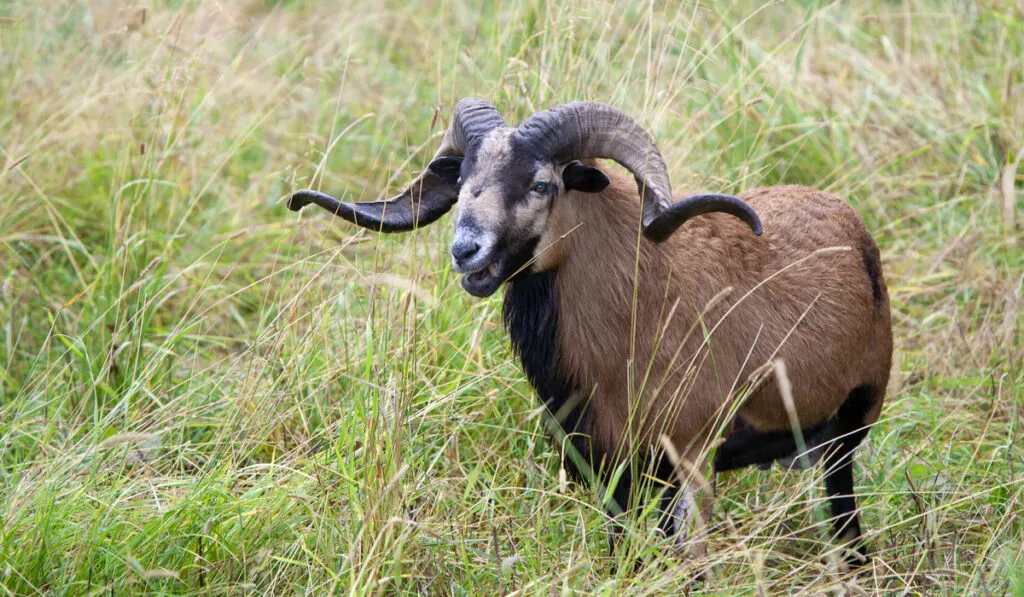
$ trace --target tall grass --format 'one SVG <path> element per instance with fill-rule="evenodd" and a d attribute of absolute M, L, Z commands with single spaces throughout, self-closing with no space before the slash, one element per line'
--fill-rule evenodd
<path fill-rule="evenodd" d="M 1019 2 L 655 2 L 505 0 L 480 9 L 472 2 L 197 0 L 133 2 L 0 2 L 0 585 L 8 594 L 290 594 L 422 592 L 432 594 L 1024 594 L 1024 329 L 1021 296 L 1024 279 L 1024 6 Z M 510 121 L 562 101 L 585 99 L 612 102 L 645 123 L 662 147 L 676 186 L 730 191 L 779 182 L 811 184 L 845 196 L 865 218 L 881 246 L 892 299 L 898 349 L 886 409 L 859 456 L 858 488 L 875 560 L 857 576 L 842 575 L 830 553 L 819 474 L 753 470 L 720 475 L 708 560 L 680 564 L 645 527 L 632 533 L 638 567 L 607 557 L 597 496 L 591 488 L 564 484 L 539 409 L 499 327 L 500 299 L 474 300 L 461 291 L 445 257 L 450 231 L 443 223 L 408 235 L 377 237 L 317 215 L 288 213 L 283 198 L 296 187 L 314 185 L 350 200 L 368 200 L 399 187 L 426 164 L 453 102 L 467 94 L 490 98 Z M 709 570 L 706 581 L 691 581 L 696 568 Z"/>

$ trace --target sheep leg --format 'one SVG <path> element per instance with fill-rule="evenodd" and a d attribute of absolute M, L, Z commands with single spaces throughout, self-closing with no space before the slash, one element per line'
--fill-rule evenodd
<path fill-rule="evenodd" d="M 833 446 L 825 453 L 825 487 L 829 499 L 835 538 L 849 548 L 845 559 L 848 566 L 854 568 L 869 562 L 868 551 L 862 540 L 862 531 L 859 520 L 854 490 L 853 467 L 853 453 L 867 434 L 868 428 L 865 424 L 865 417 L 874 402 L 876 393 L 872 387 L 858 387 L 852 391 L 837 413 L 835 420 L 837 433 Z"/>
<path fill-rule="evenodd" d="M 717 450 L 714 459 L 714 469 L 717 473 L 755 465 L 769 465 L 776 460 L 794 456 L 798 450 L 795 434 L 791 431 L 759 432 L 745 424 L 731 434 Z M 828 428 L 835 421 L 828 419 L 801 430 L 802 437 L 815 442 L 820 438 L 829 437 Z M 814 446 L 810 444 L 806 446 L 809 450 Z"/>
<path fill-rule="evenodd" d="M 665 491 L 662 497 L 661 507 L 662 513 L 658 526 L 667 537 L 674 537 L 679 544 L 692 537 L 698 522 L 699 510 L 697 502 L 697 491 L 691 488 L 680 490 L 673 488 Z"/>
<path fill-rule="evenodd" d="M 669 485 L 664 490 L 661 497 L 658 522 L 658 528 L 665 537 L 674 537 L 676 531 L 675 516 L 676 502 L 678 494 L 678 487 L 675 485 Z"/>
<path fill-rule="evenodd" d="M 706 554 L 705 534 L 711 515 L 712 495 L 706 495 L 707 491 L 714 492 L 713 479 L 705 484 L 690 483 L 682 485 L 674 481 L 665 488 L 661 497 L 658 527 L 665 536 L 673 539 L 676 546 L 681 552 L 687 552 L 690 556 L 701 557 Z M 658 476 L 662 479 L 676 479 L 677 475 L 670 466 L 666 468 L 659 467 Z M 698 469 L 703 471 L 706 467 L 706 461 Z"/>
<path fill-rule="evenodd" d="M 610 522 L 608 532 L 609 555 L 613 556 L 617 545 L 625 532 L 624 520 L 629 514 L 628 508 L 630 496 L 632 489 L 632 474 L 628 468 L 622 472 L 615 486 L 612 495 L 612 501 L 608 505 L 607 514 Z M 619 507 L 616 513 L 616 506 Z"/>
<path fill-rule="evenodd" d="M 820 460 L 823 451 L 821 447 L 825 444 L 832 442 L 836 434 L 835 429 L 835 417 L 829 419 L 829 424 L 821 428 L 819 432 L 804 436 L 805 444 L 803 452 L 797 451 L 787 457 L 781 458 L 776 461 L 783 467 L 790 469 L 802 470 L 811 468 Z"/>

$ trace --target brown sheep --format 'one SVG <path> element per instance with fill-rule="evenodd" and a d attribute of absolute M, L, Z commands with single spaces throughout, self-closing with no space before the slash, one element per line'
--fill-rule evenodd
<path fill-rule="evenodd" d="M 567 468 L 578 477 L 594 477 L 611 489 L 610 509 L 629 512 L 634 482 L 645 471 L 663 483 L 660 527 L 701 554 L 704 540 L 690 528 L 709 520 L 711 501 L 706 472 L 797 460 L 803 467 L 822 456 L 836 537 L 851 548 L 847 561 L 854 566 L 866 561 L 853 491 L 852 454 L 880 414 L 891 365 L 892 339 L 888 297 L 877 246 L 854 209 L 835 195 L 796 185 L 747 190 L 739 198 L 711 193 L 672 200 L 665 164 L 648 134 L 628 116 L 604 104 L 574 103 L 538 113 L 511 130 L 488 102 L 466 98 L 457 105 L 449 130 L 429 167 L 403 194 L 384 202 L 347 204 L 313 191 L 299 191 L 289 200 L 292 210 L 313 203 L 362 226 L 387 233 L 433 222 L 457 204 L 456 229 L 451 250 L 454 270 L 464 273 L 463 287 L 474 296 L 489 296 L 505 283 L 504 319 L 514 348 L 533 387 L 567 436 Z M 636 184 L 596 162 L 596 158 L 612 158 L 632 173 Z M 783 366 L 789 374 L 771 379 Z"/>

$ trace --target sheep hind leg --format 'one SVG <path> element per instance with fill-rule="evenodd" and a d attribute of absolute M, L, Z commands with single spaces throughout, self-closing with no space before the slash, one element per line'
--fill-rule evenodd
<path fill-rule="evenodd" d="M 714 460 L 714 469 L 717 473 L 755 465 L 766 470 L 775 460 L 796 459 L 798 448 L 795 434 L 791 431 L 759 432 L 744 423 L 717 449 Z M 831 428 L 834 423 L 834 419 L 828 419 L 801 430 L 802 436 L 816 442 L 821 438 L 830 438 L 832 434 Z M 808 444 L 807 448 L 812 448 L 813 444 Z"/>
<path fill-rule="evenodd" d="M 823 452 L 823 446 L 832 442 L 835 436 L 835 417 L 829 419 L 828 424 L 819 428 L 816 433 L 804 436 L 804 451 L 800 452 L 799 448 L 791 454 L 775 461 L 782 467 L 793 470 L 803 470 L 811 468 L 820 460 Z"/>
<path fill-rule="evenodd" d="M 834 420 L 836 433 L 833 445 L 825 447 L 824 462 L 825 489 L 829 499 L 835 538 L 847 548 L 845 562 L 852 569 L 869 562 L 868 550 L 863 541 L 854 490 L 853 465 L 853 454 L 868 432 L 869 427 L 865 423 L 865 418 L 877 398 L 875 387 L 861 386 L 853 390 L 837 412 Z"/>

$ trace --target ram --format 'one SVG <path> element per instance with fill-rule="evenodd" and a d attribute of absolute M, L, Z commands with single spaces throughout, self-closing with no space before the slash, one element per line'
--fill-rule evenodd
<path fill-rule="evenodd" d="M 611 490 L 611 514 L 633 513 L 645 492 L 632 489 L 644 475 L 660 481 L 659 528 L 696 553 L 705 550 L 701 522 L 708 522 L 713 488 L 707 473 L 749 466 L 822 460 L 834 531 L 852 566 L 868 561 L 854 496 L 853 453 L 879 416 L 890 371 L 892 343 L 889 303 L 877 246 L 854 210 L 837 196 L 799 185 L 751 189 L 738 196 L 700 193 L 673 201 L 666 165 L 650 135 L 630 117 L 605 103 L 574 102 L 536 113 L 510 129 L 490 102 L 469 98 L 460 100 L 434 159 L 403 193 L 383 201 L 347 204 L 311 189 L 293 193 L 288 205 L 294 211 L 312 203 L 364 228 L 382 232 L 408 231 L 435 221 L 457 205 L 451 259 L 468 294 L 487 298 L 505 284 L 504 323 L 529 381 L 566 435 L 566 468 L 578 477 L 594 477 Z M 610 158 L 632 173 L 633 181 L 597 161 Z"/>

